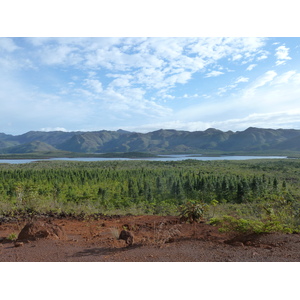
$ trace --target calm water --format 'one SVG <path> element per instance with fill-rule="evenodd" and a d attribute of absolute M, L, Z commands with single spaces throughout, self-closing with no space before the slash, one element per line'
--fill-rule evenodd
<path fill-rule="evenodd" d="M 67 161 L 80 161 L 85 162 L 100 161 L 127 160 L 136 160 L 159 161 L 180 161 L 190 159 L 200 160 L 204 161 L 223 160 L 238 160 L 261 159 L 286 159 L 286 156 L 230 156 L 210 157 L 198 156 L 194 157 L 190 155 L 161 155 L 156 158 L 135 159 L 123 158 L 62 158 L 40 159 L 0 159 L 0 163 L 18 164 L 29 163 L 37 161 L 58 161 L 62 160 Z"/>

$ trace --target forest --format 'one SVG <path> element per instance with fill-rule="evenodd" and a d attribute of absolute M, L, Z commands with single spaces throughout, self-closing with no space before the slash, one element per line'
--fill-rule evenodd
<path fill-rule="evenodd" d="M 228 215 L 253 219 L 257 219 L 275 214 L 295 228 L 300 225 L 300 161 L 295 159 L 275 160 L 221 161 L 200 161 L 191 159 L 177 162 L 133 161 L 105 161 L 93 162 L 41 161 L 28 164 L 0 164 L 0 215 L 29 214 L 41 214 L 90 215 L 94 214 L 105 215 L 119 214 L 124 215 L 129 214 L 136 215 L 141 214 L 178 215 L 178 208 L 187 203 L 199 203 L 206 206 L 207 219 Z"/>

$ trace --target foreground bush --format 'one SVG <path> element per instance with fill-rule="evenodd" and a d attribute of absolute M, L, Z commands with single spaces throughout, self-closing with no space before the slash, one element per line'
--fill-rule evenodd
<path fill-rule="evenodd" d="M 200 222 L 207 208 L 206 204 L 202 203 L 197 203 L 192 201 L 188 201 L 188 202 L 184 204 L 179 207 L 179 214 L 181 221 L 186 222 L 192 223 L 196 222 Z"/>
<path fill-rule="evenodd" d="M 231 232 L 247 234 L 256 233 L 256 234 L 280 232 L 285 233 L 295 233 L 300 232 L 300 227 L 290 227 L 286 224 L 280 222 L 280 221 L 273 219 L 261 221 L 257 220 L 253 220 L 238 218 L 231 216 L 224 216 L 221 218 L 213 218 L 210 220 L 210 224 L 219 226 L 219 232 Z"/>

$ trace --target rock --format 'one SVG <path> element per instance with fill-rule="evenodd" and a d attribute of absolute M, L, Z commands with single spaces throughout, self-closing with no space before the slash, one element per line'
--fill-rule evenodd
<path fill-rule="evenodd" d="M 133 236 L 131 232 L 130 231 L 122 230 L 119 236 L 119 239 L 123 240 L 127 243 L 126 244 L 131 246 L 133 243 Z"/>
<path fill-rule="evenodd" d="M 62 227 L 61 226 L 50 223 L 46 223 L 39 221 L 34 221 L 26 224 L 19 234 L 18 237 L 17 241 L 28 240 L 36 240 L 41 238 L 58 239 L 66 239 L 66 235 Z"/>
<path fill-rule="evenodd" d="M 24 243 L 22 242 L 15 242 L 14 245 L 14 247 L 20 247 L 24 245 Z"/>

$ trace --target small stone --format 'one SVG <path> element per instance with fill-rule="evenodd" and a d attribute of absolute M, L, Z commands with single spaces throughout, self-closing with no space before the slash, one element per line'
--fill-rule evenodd
<path fill-rule="evenodd" d="M 233 246 L 237 246 L 244 247 L 244 244 L 241 242 L 236 242 L 232 243 Z"/>
<path fill-rule="evenodd" d="M 14 245 L 16 247 L 20 247 L 24 245 L 24 243 L 22 242 L 15 242 Z"/>

